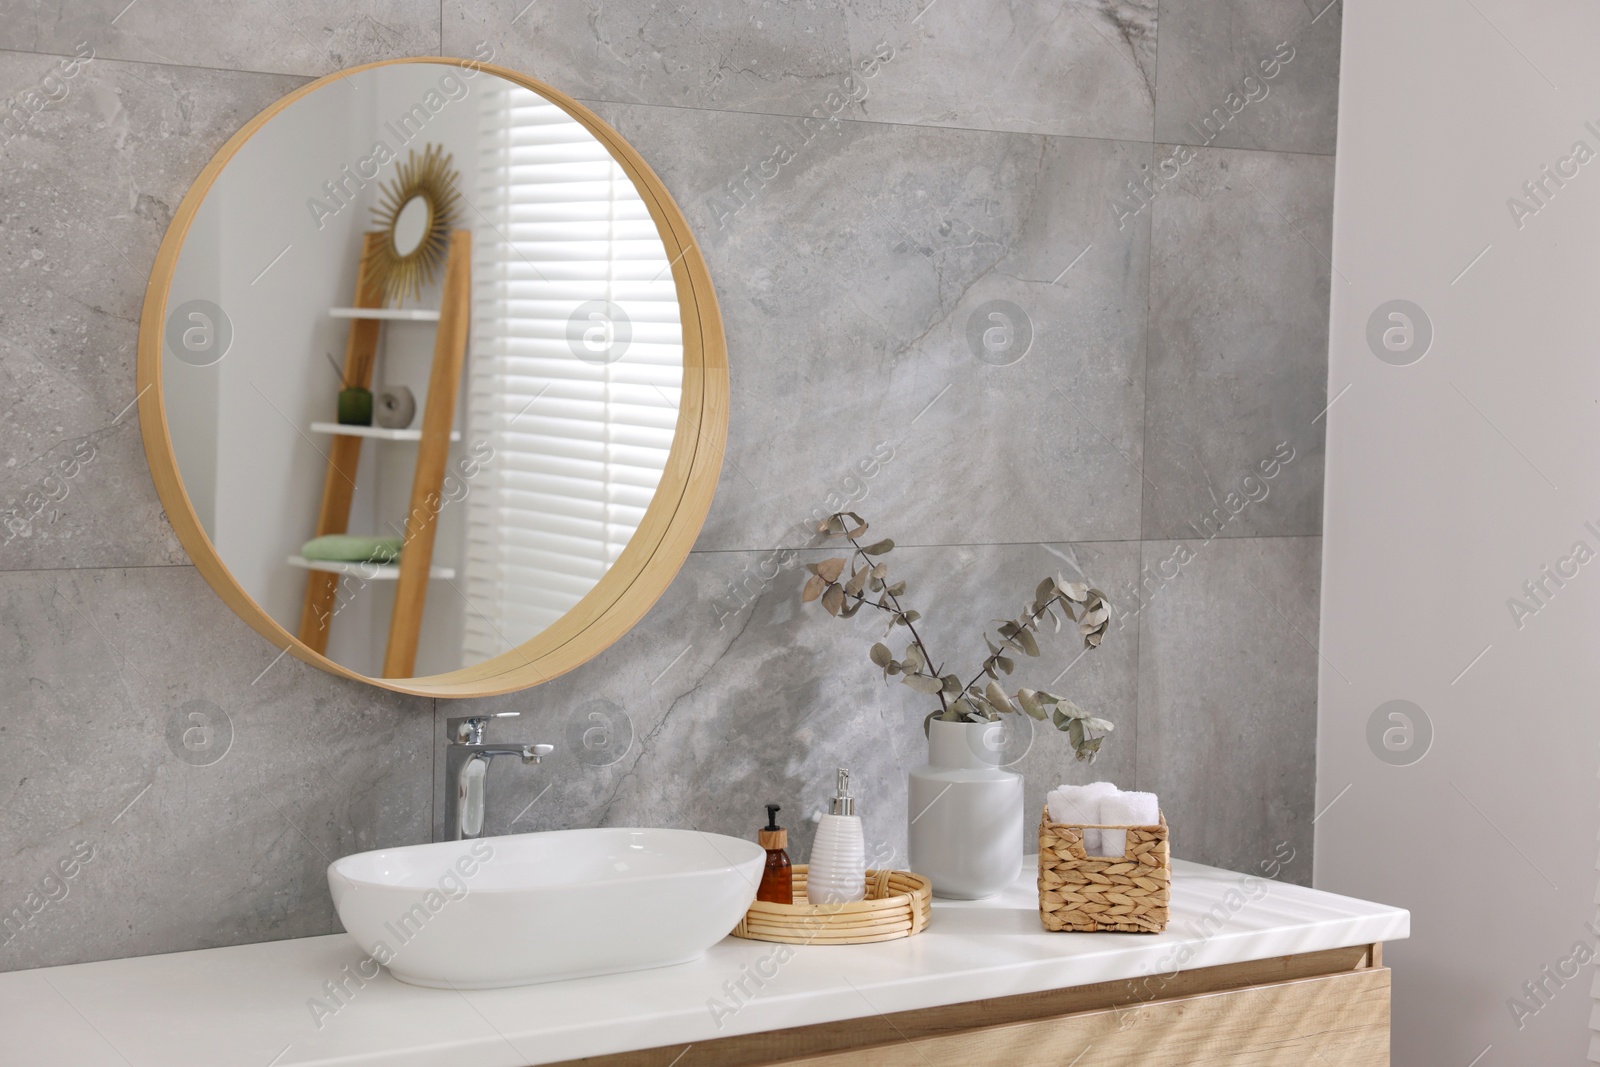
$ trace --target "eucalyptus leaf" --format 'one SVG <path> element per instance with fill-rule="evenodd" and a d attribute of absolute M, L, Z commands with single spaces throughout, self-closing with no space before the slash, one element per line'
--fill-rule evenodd
<path fill-rule="evenodd" d="M 869 654 L 873 663 L 880 667 L 885 667 L 894 660 L 890 649 L 884 643 L 879 642 L 872 645 Z"/>
<path fill-rule="evenodd" d="M 1048 717 L 1045 709 L 1039 700 L 1036 692 L 1027 688 L 1020 688 L 1017 693 L 1017 702 L 1025 713 L 1035 720 L 1043 721 Z"/>
<path fill-rule="evenodd" d="M 941 680 L 943 684 L 942 692 L 948 696 L 958 695 L 961 691 L 961 682 L 958 676 L 952 674 L 948 674 L 943 676 Z"/>
<path fill-rule="evenodd" d="M 1050 578 L 1046 578 L 1039 583 L 1035 593 L 1035 604 L 1042 605 L 1055 597 L 1055 584 L 1054 580 Z"/>
<path fill-rule="evenodd" d="M 832 615 L 837 616 L 843 606 L 844 600 L 844 593 L 842 588 L 836 583 L 828 586 L 821 599 L 823 607 Z"/>
<path fill-rule="evenodd" d="M 889 597 L 897 597 L 904 594 L 906 590 L 906 583 L 902 580 L 886 587 L 886 591 Z"/>
<path fill-rule="evenodd" d="M 1009 674 L 1015 669 L 1015 661 L 1008 657 L 1002 656 L 998 656 L 993 660 L 1002 672 Z"/>
<path fill-rule="evenodd" d="M 904 613 L 904 618 L 907 624 L 913 623 L 921 618 L 921 613 L 915 610 L 911 610 Z"/>
<path fill-rule="evenodd" d="M 894 548 L 894 540 L 886 538 L 870 545 L 865 546 L 860 550 L 869 555 L 880 555 L 888 553 Z"/>
<path fill-rule="evenodd" d="M 1034 636 L 1028 629 L 1024 628 L 1019 631 L 1015 638 L 1023 645 L 1023 650 L 1029 657 L 1038 657 L 1040 653 L 1039 646 Z"/>
<path fill-rule="evenodd" d="M 869 569 L 864 567 L 855 571 L 845 586 L 846 593 L 852 596 L 860 595 L 870 573 Z"/>
<path fill-rule="evenodd" d="M 1064 595 L 1074 601 L 1083 602 L 1089 594 L 1089 587 L 1083 583 L 1064 583 L 1061 587 Z"/>
<path fill-rule="evenodd" d="M 1055 714 L 1074 720 L 1082 720 L 1089 717 L 1089 713 L 1071 701 L 1063 698 L 1057 701 Z"/>
<path fill-rule="evenodd" d="M 1001 711 L 1012 711 L 1014 708 L 1009 698 L 997 682 L 991 681 L 985 689 L 984 694 L 985 698 L 989 704 Z"/>
<path fill-rule="evenodd" d="M 839 616 L 843 618 L 852 618 L 861 608 L 863 601 L 856 599 L 851 599 L 845 607 L 841 609 Z"/>
<path fill-rule="evenodd" d="M 920 693 L 931 695 L 938 694 L 942 688 L 942 680 L 927 675 L 906 673 L 901 678 L 903 683 Z"/>
<path fill-rule="evenodd" d="M 816 565 L 815 573 L 823 577 L 825 581 L 832 583 L 837 581 L 843 571 L 847 561 L 839 556 L 822 561 Z"/>
<path fill-rule="evenodd" d="M 802 601 L 807 604 L 819 598 L 827 587 L 828 583 L 818 575 L 813 574 L 806 583 L 802 592 Z"/>

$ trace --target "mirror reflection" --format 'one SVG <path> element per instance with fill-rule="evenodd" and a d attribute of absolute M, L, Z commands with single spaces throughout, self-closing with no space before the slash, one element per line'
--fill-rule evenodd
<path fill-rule="evenodd" d="M 507 653 L 559 621 L 595 587 L 632 539 L 654 497 L 673 442 L 683 383 L 682 333 L 672 265 L 644 200 L 607 148 L 565 110 L 531 91 L 469 66 L 418 63 L 389 65 L 345 76 L 288 105 L 239 148 L 209 191 L 184 241 L 167 306 L 162 374 L 169 433 L 187 497 L 219 556 L 246 592 L 283 627 L 339 664 L 371 677 L 399 678 L 441 674 Z"/>
<path fill-rule="evenodd" d="M 427 232 L 432 211 L 426 198 L 419 195 L 411 198 L 401 210 L 395 221 L 392 236 L 392 244 L 396 255 L 403 257 L 414 254 Z"/>

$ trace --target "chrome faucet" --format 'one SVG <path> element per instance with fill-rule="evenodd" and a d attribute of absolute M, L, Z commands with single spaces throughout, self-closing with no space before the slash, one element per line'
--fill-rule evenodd
<path fill-rule="evenodd" d="M 446 840 L 474 839 L 482 836 L 485 817 L 486 775 L 493 757 L 508 755 L 518 756 L 524 764 L 536 764 L 555 749 L 549 744 L 505 745 L 486 744 L 482 738 L 489 718 L 520 716 L 520 712 L 511 711 L 488 715 L 459 717 L 447 719 L 446 773 L 445 784 Z"/>

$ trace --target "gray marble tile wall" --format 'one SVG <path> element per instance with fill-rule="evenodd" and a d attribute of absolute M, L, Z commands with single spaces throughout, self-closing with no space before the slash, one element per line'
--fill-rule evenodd
<path fill-rule="evenodd" d="M 0 140 L 0 500 L 33 516 L 0 554 L 0 914 L 25 906 L 31 921 L 0 936 L 0 970 L 335 931 L 322 868 L 336 855 L 430 837 L 444 718 L 470 710 L 523 711 L 494 725 L 502 737 L 553 741 L 558 754 L 537 768 L 495 767 L 496 831 L 649 823 L 750 835 L 765 801 L 781 802 L 801 860 L 836 765 L 853 768 L 876 861 L 904 861 L 904 773 L 922 760 L 921 701 L 867 662 L 870 620 L 836 621 L 798 604 L 808 517 L 848 502 L 903 547 L 893 556 L 933 647 L 956 663 L 979 654 L 983 621 L 1012 612 L 1044 573 L 1086 574 L 1116 600 L 1122 617 L 1096 653 L 1050 643 L 1022 680 L 1063 690 L 1118 725 L 1092 770 L 1047 729 L 1013 739 L 1034 808 L 1050 783 L 1102 776 L 1162 792 L 1179 855 L 1244 869 L 1291 843 L 1290 879 L 1309 882 L 1329 242 L 1340 8 L 1323 0 L 866 0 L 529 3 L 525 0 L 378 0 L 214 6 L 189 0 L 0 0 L 0 95 L 41 103 Z M 136 325 L 148 268 L 175 205 L 202 165 L 240 123 L 307 77 L 386 56 L 471 53 L 485 41 L 499 62 L 549 81 L 594 106 L 644 152 L 698 229 L 723 305 L 733 369 L 732 435 L 711 519 L 677 582 L 635 631 L 590 664 L 531 692 L 468 704 L 400 698 L 283 660 L 216 600 L 175 542 L 150 484 L 133 411 Z M 94 55 L 47 99 L 25 95 L 83 45 Z M 90 456 L 34 515 L 42 478 L 71 455 Z M 1007 302 L 1018 329 L 982 344 L 994 300 Z M 94 852 L 71 880 L 46 879 L 78 842 Z"/>

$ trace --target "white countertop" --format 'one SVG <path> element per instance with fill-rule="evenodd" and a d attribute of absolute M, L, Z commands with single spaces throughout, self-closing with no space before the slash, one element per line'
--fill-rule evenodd
<path fill-rule="evenodd" d="M 0 1063 L 67 1067 L 282 1067 L 362 1064 L 389 1067 L 515 1067 L 1092 983 L 1170 971 L 1179 946 L 1190 946 L 1189 969 L 1402 938 L 1410 931 L 1407 911 L 1174 860 L 1172 919 L 1163 935 L 1048 933 L 1039 926 L 1033 857 L 1028 857 L 1016 883 L 1000 896 L 977 902 L 936 901 L 929 929 L 910 939 L 863 946 L 797 946 L 781 965 L 771 958 L 781 946 L 728 937 L 697 961 L 668 968 L 500 990 L 452 992 L 406 986 L 382 974 L 348 996 L 346 1004 L 318 1025 L 308 1002 L 365 955 L 345 934 L 0 974 Z M 763 959 L 764 987 L 739 1005 L 723 987 Z M 1198 922 L 1209 910 L 1220 921 L 1203 930 Z"/>

